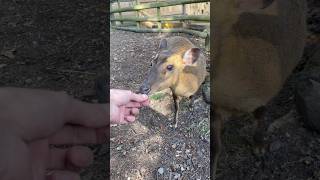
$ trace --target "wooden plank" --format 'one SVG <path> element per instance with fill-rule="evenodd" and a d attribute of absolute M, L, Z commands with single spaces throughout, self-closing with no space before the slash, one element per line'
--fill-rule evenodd
<path fill-rule="evenodd" d="M 129 31 L 140 33 L 157 33 L 161 32 L 168 33 L 185 33 L 197 36 L 202 38 L 206 38 L 208 35 L 208 33 L 206 32 L 202 32 L 191 30 L 181 28 L 173 29 L 140 29 L 133 27 L 124 27 L 112 26 L 113 29 Z"/>
<path fill-rule="evenodd" d="M 138 22 L 145 21 L 155 22 L 162 21 L 177 21 L 188 20 L 197 21 L 206 22 L 210 22 L 210 16 L 200 15 L 175 15 L 177 16 L 163 17 L 159 17 L 161 18 L 155 17 L 131 17 L 113 18 L 111 16 L 110 21 L 140 21 Z"/>
<path fill-rule="evenodd" d="M 210 0 L 171 0 L 173 1 L 163 2 L 158 2 L 143 4 L 136 5 L 132 7 L 128 7 L 115 9 L 110 11 L 110 13 L 115 13 L 124 12 L 135 11 L 139 10 L 155 8 L 171 6 L 187 4 L 198 3 L 206 2 L 210 2 Z"/>

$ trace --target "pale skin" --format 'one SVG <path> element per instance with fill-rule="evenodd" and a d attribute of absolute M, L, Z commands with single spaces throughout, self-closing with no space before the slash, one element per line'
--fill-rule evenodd
<path fill-rule="evenodd" d="M 110 123 L 122 124 L 134 121 L 140 107 L 148 105 L 148 97 L 135 94 L 129 91 L 119 90 L 110 90 L 110 121 L 108 117 L 108 104 L 91 104 L 79 101 L 62 92 L 57 92 L 31 89 L 11 88 L 0 88 L 0 180 L 7 180 L 80 180 L 79 171 L 83 168 L 89 166 L 93 159 L 93 152 L 83 144 L 97 144 L 106 142 Z M 51 147 L 51 145 L 71 145 L 65 149 Z"/>

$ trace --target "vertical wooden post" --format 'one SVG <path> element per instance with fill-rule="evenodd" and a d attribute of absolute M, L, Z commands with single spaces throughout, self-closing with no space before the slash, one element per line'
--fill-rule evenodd
<path fill-rule="evenodd" d="M 116 26 L 116 21 L 111 21 L 111 26 Z M 114 13 L 111 13 L 110 16 L 110 18 L 114 18 Z M 112 7 L 112 4 L 114 3 L 110 2 L 110 11 Z"/>
<path fill-rule="evenodd" d="M 121 1 L 117 0 L 118 7 L 120 10 L 120 2 Z M 119 14 L 120 18 L 122 18 L 122 13 L 120 11 Z M 120 21 L 120 24 L 123 24 L 123 21 Z"/>
<path fill-rule="evenodd" d="M 160 6 L 159 8 L 158 6 L 157 11 L 157 17 L 160 18 L 161 16 Z M 161 29 L 161 21 L 158 21 L 158 29 Z M 156 0 L 157 2 L 160 0 Z"/>
<path fill-rule="evenodd" d="M 137 28 L 140 28 L 140 22 L 139 21 L 135 24 L 137 24 Z M 139 19 L 139 10 L 138 11 L 137 9 L 136 14 Z M 139 0 L 135 0 L 137 6 L 139 4 Z"/>
<path fill-rule="evenodd" d="M 182 15 L 186 15 L 186 6 L 184 3 L 182 6 Z M 183 29 L 184 28 L 188 27 L 186 25 L 186 20 L 184 20 L 182 21 L 183 25 Z"/>

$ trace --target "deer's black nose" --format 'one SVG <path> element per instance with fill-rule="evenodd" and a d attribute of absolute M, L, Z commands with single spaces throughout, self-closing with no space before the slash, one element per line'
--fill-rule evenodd
<path fill-rule="evenodd" d="M 151 89 L 150 86 L 146 85 L 144 85 L 140 87 L 140 93 L 144 94 L 148 94 L 149 93 Z"/>

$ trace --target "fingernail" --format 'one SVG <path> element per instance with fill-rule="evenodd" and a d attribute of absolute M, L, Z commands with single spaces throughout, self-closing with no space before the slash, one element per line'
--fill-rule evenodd
<path fill-rule="evenodd" d="M 147 98 L 149 97 L 145 94 L 143 94 L 142 96 L 143 98 Z"/>

